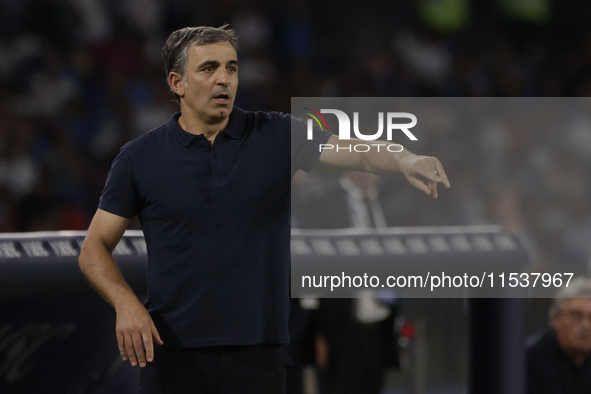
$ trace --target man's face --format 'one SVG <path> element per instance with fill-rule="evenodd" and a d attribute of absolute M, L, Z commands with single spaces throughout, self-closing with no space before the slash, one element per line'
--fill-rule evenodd
<path fill-rule="evenodd" d="M 565 299 L 560 310 L 556 316 L 552 318 L 552 325 L 556 332 L 557 338 L 560 345 L 565 352 L 572 355 L 577 355 L 588 354 L 591 350 L 591 299 L 587 298 L 575 298 L 571 299 Z"/>
<path fill-rule="evenodd" d="M 181 102 L 182 111 L 190 111 L 207 124 L 218 123 L 227 118 L 232 110 L 238 84 L 238 70 L 237 53 L 228 41 L 192 47 L 189 52 L 183 85 L 183 92 Z"/>

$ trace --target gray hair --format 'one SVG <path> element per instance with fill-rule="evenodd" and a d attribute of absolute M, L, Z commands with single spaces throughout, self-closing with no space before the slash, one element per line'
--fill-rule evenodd
<path fill-rule="evenodd" d="M 164 70 L 167 77 L 172 72 L 176 72 L 184 77 L 188 59 L 189 50 L 194 46 L 211 44 L 219 42 L 229 42 L 238 53 L 239 49 L 239 44 L 237 32 L 230 28 L 227 23 L 218 28 L 207 26 L 191 27 L 187 27 L 174 31 L 168 38 L 162 50 L 162 57 L 164 65 Z M 175 94 L 177 101 L 180 101 L 180 97 Z"/>
<path fill-rule="evenodd" d="M 549 310 L 549 317 L 552 318 L 556 316 L 560 313 L 563 303 L 565 299 L 576 298 L 591 298 L 591 280 L 587 278 L 581 277 L 572 279 L 568 287 L 564 287 L 559 290 L 552 302 L 551 306 Z"/>

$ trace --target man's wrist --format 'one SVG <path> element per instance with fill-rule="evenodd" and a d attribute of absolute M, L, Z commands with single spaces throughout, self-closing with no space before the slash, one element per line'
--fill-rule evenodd
<path fill-rule="evenodd" d="M 136 295 L 129 288 L 129 292 L 127 292 L 118 297 L 116 301 L 114 300 L 112 304 L 116 312 L 118 313 L 128 308 L 132 305 L 137 303 L 141 305 Z"/>
<path fill-rule="evenodd" d="M 416 155 L 409 151 L 405 149 L 405 150 L 396 153 L 395 157 L 395 161 L 397 166 L 397 169 L 399 172 L 404 174 L 408 169 L 411 166 L 413 159 Z"/>

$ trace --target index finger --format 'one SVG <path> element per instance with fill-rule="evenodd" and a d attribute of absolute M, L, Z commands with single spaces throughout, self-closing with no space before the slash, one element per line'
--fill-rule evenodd
<path fill-rule="evenodd" d="M 446 188 L 450 188 L 451 186 L 444 169 L 441 163 L 437 158 L 435 162 L 437 174 L 441 179 L 442 183 L 444 184 Z"/>
<path fill-rule="evenodd" d="M 407 179 L 411 185 L 425 192 L 425 194 L 430 195 L 432 194 L 431 188 L 423 182 L 422 178 L 420 179 L 416 177 L 411 176 L 407 176 Z"/>

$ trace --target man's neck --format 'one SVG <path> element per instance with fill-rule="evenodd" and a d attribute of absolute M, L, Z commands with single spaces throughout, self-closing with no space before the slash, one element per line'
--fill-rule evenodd
<path fill-rule="evenodd" d="M 229 117 L 224 119 L 219 122 L 207 123 L 195 116 L 188 115 L 184 112 L 182 112 L 178 120 L 179 126 L 184 130 L 192 134 L 199 135 L 203 134 L 212 145 L 214 141 L 221 130 L 226 128 L 229 121 Z"/>

